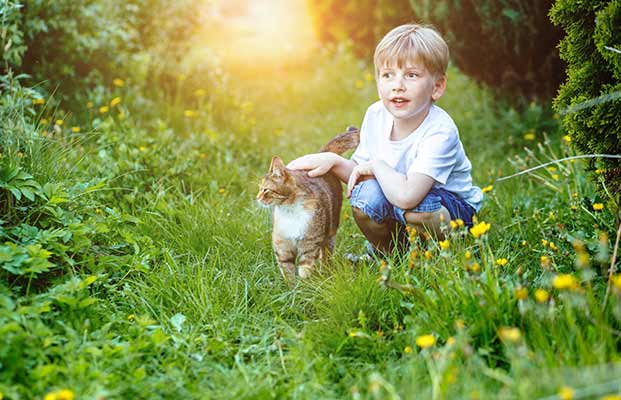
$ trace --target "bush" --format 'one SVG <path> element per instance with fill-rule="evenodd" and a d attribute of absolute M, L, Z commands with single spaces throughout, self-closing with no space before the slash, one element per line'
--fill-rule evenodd
<path fill-rule="evenodd" d="M 353 49 L 357 55 L 370 59 L 379 40 L 392 28 L 403 23 L 411 22 L 414 16 L 410 9 L 409 0 L 365 0 L 361 1 L 347 0 L 328 0 L 312 1 L 308 0 L 307 3 L 317 35 L 322 43 L 336 43 L 346 40 L 352 40 Z"/>
<path fill-rule="evenodd" d="M 324 0 L 309 3 L 314 17 L 316 27 L 323 42 L 350 38 L 354 43 L 357 54 L 370 55 L 383 35 L 396 25 L 413 21 L 432 24 L 445 36 L 450 48 L 452 60 L 458 68 L 477 81 L 488 85 L 510 98 L 515 103 L 519 102 L 519 96 L 544 99 L 553 97 L 563 78 L 563 65 L 555 48 L 563 33 L 549 22 L 547 12 L 552 4 L 551 0 L 508 1 L 472 0 L 450 0 L 442 2 L 433 2 L 426 0 L 416 0 L 391 2 L 383 1 L 366 1 L 364 6 L 350 0 Z"/>
<path fill-rule="evenodd" d="M 567 81 L 563 84 L 555 101 L 555 108 L 563 116 L 562 123 L 569 133 L 576 148 L 583 153 L 621 154 L 621 64 L 621 32 L 618 28 L 621 24 L 621 4 L 617 1 L 597 1 L 557 0 L 551 12 L 552 21 L 566 30 L 566 36 L 560 44 L 561 57 L 568 63 Z M 598 163 L 591 163 L 591 170 L 595 170 L 603 174 L 610 189 L 617 194 L 621 191 L 621 161 L 606 158 Z"/>

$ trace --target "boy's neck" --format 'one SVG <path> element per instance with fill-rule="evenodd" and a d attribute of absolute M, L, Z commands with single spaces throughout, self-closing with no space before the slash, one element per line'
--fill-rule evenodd
<path fill-rule="evenodd" d="M 392 130 L 390 135 L 390 139 L 394 141 L 403 140 L 412 133 L 420 126 L 427 116 L 431 107 L 429 107 L 425 113 L 416 118 L 410 119 L 393 119 L 393 123 Z"/>

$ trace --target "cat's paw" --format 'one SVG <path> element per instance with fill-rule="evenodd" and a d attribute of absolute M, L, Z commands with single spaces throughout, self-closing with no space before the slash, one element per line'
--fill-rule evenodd
<path fill-rule="evenodd" d="M 302 265 L 298 267 L 298 273 L 300 278 L 303 279 L 309 278 L 312 274 L 313 269 L 312 266 Z"/>

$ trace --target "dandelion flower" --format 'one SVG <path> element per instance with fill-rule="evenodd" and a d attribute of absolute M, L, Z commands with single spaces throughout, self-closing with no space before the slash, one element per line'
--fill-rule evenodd
<path fill-rule="evenodd" d="M 579 284 L 577 280 L 573 275 L 569 274 L 561 274 L 554 277 L 552 283 L 554 288 L 561 290 L 571 289 L 572 290 L 578 288 Z"/>
<path fill-rule="evenodd" d="M 64 121 L 61 119 L 57 119 L 55 122 L 56 125 L 61 126 L 63 125 Z"/>
<path fill-rule="evenodd" d="M 48 125 L 49 123 L 49 122 L 46 118 L 42 118 L 40 121 L 40 124 L 43 125 Z"/>
<path fill-rule="evenodd" d="M 544 289 L 537 289 L 534 294 L 535 298 L 535 300 L 539 303 L 544 303 L 548 301 L 549 297 L 549 296 L 548 292 Z"/>
<path fill-rule="evenodd" d="M 75 133 L 79 133 L 80 131 L 80 127 L 78 126 L 73 126 L 71 129 L 71 131 Z"/>
<path fill-rule="evenodd" d="M 136 317 L 134 314 L 129 314 L 131 315 L 128 315 L 127 319 L 130 323 L 131 322 L 135 321 Z"/>
<path fill-rule="evenodd" d="M 109 107 L 107 106 L 101 106 L 99 109 L 99 113 L 102 114 L 104 114 L 108 112 L 109 111 Z"/>
<path fill-rule="evenodd" d="M 430 250 L 426 250 L 424 254 L 425 259 L 430 260 L 432 258 L 432 254 Z"/>
<path fill-rule="evenodd" d="M 593 209 L 593 210 L 598 211 L 599 211 L 603 210 L 604 206 L 602 203 L 596 203 L 592 205 Z"/>
<path fill-rule="evenodd" d="M 110 106 L 113 107 L 114 107 L 121 103 L 121 97 L 114 97 L 110 102 Z"/>
<path fill-rule="evenodd" d="M 469 229 L 471 233 L 475 238 L 479 238 L 490 230 L 491 225 L 483 221 L 479 222 L 481 223 L 478 223 Z"/>
<path fill-rule="evenodd" d="M 455 220 L 458 226 L 458 227 L 463 228 L 464 226 L 464 221 L 461 219 L 459 218 Z"/>
<path fill-rule="evenodd" d="M 57 399 L 60 400 L 73 400 L 75 399 L 75 395 L 73 391 L 69 389 L 62 389 L 57 392 Z"/>
<path fill-rule="evenodd" d="M 41 98 L 37 98 L 33 100 L 33 104 L 36 105 L 41 105 L 45 103 L 45 99 Z"/>
<path fill-rule="evenodd" d="M 471 266 L 470 267 L 471 271 L 476 272 L 478 272 L 480 269 L 480 264 L 476 262 L 474 264 L 473 262 Z"/>
<path fill-rule="evenodd" d="M 487 193 L 492 191 L 493 189 L 493 185 L 489 185 L 485 187 L 484 187 L 481 189 L 483 193 Z"/>
<path fill-rule="evenodd" d="M 423 349 L 433 346 L 436 342 L 435 336 L 427 334 L 429 335 L 423 335 L 416 338 L 416 345 L 422 348 Z"/>
<path fill-rule="evenodd" d="M 361 80 L 357 80 L 355 83 L 355 87 L 359 89 L 363 88 L 364 86 L 364 82 Z"/>
<path fill-rule="evenodd" d="M 531 130 L 531 131 L 526 132 L 524 135 L 524 139 L 527 140 L 531 141 L 535 139 L 536 136 L 535 135 L 534 131 Z"/>
<path fill-rule="evenodd" d="M 446 342 L 447 345 L 450 346 L 454 345 L 456 343 L 456 339 L 453 337 L 449 337 Z"/>
<path fill-rule="evenodd" d="M 550 249 L 552 249 L 554 251 L 558 251 L 558 247 L 556 246 L 554 242 L 550 242 L 549 245 Z"/>
<path fill-rule="evenodd" d="M 90 101 L 86 103 L 88 104 L 86 105 L 88 109 L 92 109 L 94 107 L 94 103 Z"/>
<path fill-rule="evenodd" d="M 501 327 L 498 332 L 499 337 L 503 340 L 506 341 L 515 343 L 519 341 L 521 338 L 521 333 L 519 329 L 515 327 Z"/>
<path fill-rule="evenodd" d="M 521 288 L 516 289 L 515 294 L 517 299 L 520 300 L 526 300 L 528 296 L 528 289 L 523 287 L 519 287 Z"/>
<path fill-rule="evenodd" d="M 371 73 L 367 72 L 365 75 L 365 80 L 368 81 L 372 81 L 374 79 L 374 75 Z"/>
<path fill-rule="evenodd" d="M 574 389 L 568 386 L 564 386 L 559 390 L 558 395 L 561 400 L 572 400 L 574 397 L 575 393 Z"/>
<path fill-rule="evenodd" d="M 500 258 L 496 260 L 496 265 L 501 266 L 506 266 L 508 263 L 508 259 L 504 258 Z"/>
<path fill-rule="evenodd" d="M 113 85 L 119 87 L 124 87 L 125 83 L 124 80 L 123 80 L 119 78 L 115 78 L 113 81 Z"/>
<path fill-rule="evenodd" d="M 439 242 L 440 247 L 442 250 L 446 250 L 450 247 L 450 243 L 449 240 L 444 240 Z"/>
<path fill-rule="evenodd" d="M 404 349 L 404 353 L 408 354 L 412 352 L 412 350 L 411 346 L 406 346 Z"/>
<path fill-rule="evenodd" d="M 616 274 L 612 276 L 612 283 L 615 288 L 620 289 L 621 289 L 621 274 Z"/>
<path fill-rule="evenodd" d="M 542 267 L 546 268 L 550 266 L 551 262 L 550 258 L 548 256 L 542 255 L 540 258 L 540 263 Z"/>
<path fill-rule="evenodd" d="M 469 260 L 470 258 L 471 260 L 472 255 L 471 251 L 467 250 L 464 254 L 465 259 Z"/>
<path fill-rule="evenodd" d="M 221 194 L 222 194 L 226 193 L 226 189 L 224 188 L 220 188 L 218 192 Z"/>
<path fill-rule="evenodd" d="M 188 118 L 196 118 L 198 116 L 198 112 L 195 110 L 185 110 L 184 112 L 184 116 Z"/>

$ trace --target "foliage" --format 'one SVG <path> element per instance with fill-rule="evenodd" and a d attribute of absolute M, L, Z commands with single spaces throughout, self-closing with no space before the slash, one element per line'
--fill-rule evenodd
<path fill-rule="evenodd" d="M 478 82 L 489 85 L 499 93 L 510 99 L 513 104 L 520 104 L 522 95 L 528 99 L 549 99 L 554 95 L 563 78 L 563 65 L 555 48 L 561 37 L 561 31 L 550 23 L 547 13 L 552 4 L 551 0 L 511 1 L 492 1 L 452 0 L 440 2 L 417 0 L 390 2 L 368 2 L 362 6 L 358 1 L 343 0 L 324 0 L 317 2 L 308 2 L 313 13 L 315 27 L 324 43 L 351 39 L 358 54 L 370 59 L 377 43 L 390 29 L 402 23 L 413 22 L 432 24 L 443 33 L 451 51 L 451 59 L 459 69 Z"/>
<path fill-rule="evenodd" d="M 621 5 L 616 1 L 593 1 L 577 2 L 569 0 L 558 0 L 551 12 L 552 20 L 566 31 L 566 36 L 560 44 L 561 57 L 568 63 L 567 81 L 563 84 L 555 101 L 555 107 L 563 116 L 563 125 L 571 135 L 576 148 L 584 154 L 621 154 L 621 69 L 621 34 L 618 29 L 621 18 Z M 621 161 L 612 159 L 603 159 L 590 164 L 590 169 L 602 173 L 609 189 L 618 194 L 621 190 Z"/>
<path fill-rule="evenodd" d="M 314 26 L 320 40 L 325 43 L 351 41 L 356 55 L 371 59 L 376 45 L 379 41 L 389 30 L 398 25 L 412 20 L 413 14 L 409 9 L 408 0 L 389 1 L 385 0 L 377 1 L 330 0 L 306 1 L 311 14 Z"/>

